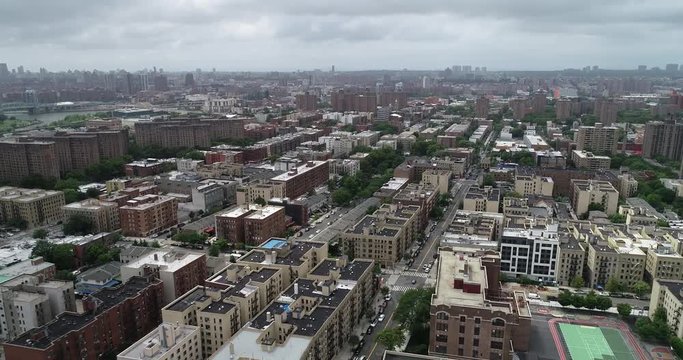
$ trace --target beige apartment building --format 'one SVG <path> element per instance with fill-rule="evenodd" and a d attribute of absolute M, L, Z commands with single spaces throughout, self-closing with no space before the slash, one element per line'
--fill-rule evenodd
<path fill-rule="evenodd" d="M 463 200 L 463 210 L 470 211 L 476 211 L 498 213 L 500 208 L 500 190 L 495 188 L 489 187 L 479 188 L 481 187 L 470 187 Z"/>
<path fill-rule="evenodd" d="M 236 261 L 239 265 L 247 266 L 252 269 L 260 269 L 264 267 L 283 269 L 282 279 L 284 286 L 291 284 L 294 279 L 304 276 L 307 274 L 324 259 L 328 257 L 329 244 L 325 242 L 303 241 L 294 241 L 277 238 L 271 238 L 253 249 Z"/>
<path fill-rule="evenodd" d="M 596 123 L 595 126 L 581 126 L 575 134 L 575 142 L 578 150 L 590 151 L 601 154 L 615 154 L 617 151 L 619 128 L 610 126 L 604 126 L 600 123 Z"/>
<path fill-rule="evenodd" d="M 281 198 L 285 197 L 285 187 L 284 183 L 274 182 L 260 182 L 256 183 L 247 184 L 237 188 L 236 195 L 236 199 L 237 205 L 255 204 L 256 199 L 262 199 L 267 202 L 272 198 Z"/>
<path fill-rule="evenodd" d="M 347 264 L 343 258 L 333 261 L 323 261 L 311 273 L 310 277 L 297 279 L 272 302 L 209 358 L 212 359 L 225 359 L 229 358 L 242 359 L 252 359 L 331 360 L 339 354 L 346 341 L 354 334 L 354 328 L 360 320 L 365 309 L 371 304 L 374 293 L 372 283 L 373 260 L 357 259 Z"/>
<path fill-rule="evenodd" d="M 666 311 L 668 324 L 677 338 L 683 337 L 683 312 L 680 311 L 683 309 L 683 281 L 677 280 L 663 280 L 655 279 L 652 284 L 652 289 L 649 307 L 651 309 L 656 309 L 661 306 Z M 654 311 L 649 311 L 650 319 L 654 318 Z"/>
<path fill-rule="evenodd" d="M 173 226 L 178 223 L 177 214 L 178 204 L 175 198 L 168 196 L 153 195 L 149 195 L 139 196 L 127 201 L 125 206 L 120 207 L 120 224 L 122 229 L 123 235 L 128 236 L 145 237 L 160 232 Z"/>
<path fill-rule="evenodd" d="M 559 286 L 571 286 L 571 282 L 576 276 L 583 278 L 583 273 L 586 255 L 586 250 L 587 244 L 581 242 L 571 234 L 564 233 L 560 233 L 559 238 L 559 249 L 557 255 L 555 277 Z"/>
<path fill-rule="evenodd" d="M 577 179 L 572 179 L 571 184 L 572 192 L 571 197 L 573 208 L 577 216 L 580 216 L 588 211 L 589 205 L 593 203 L 600 204 L 604 207 L 604 211 L 608 216 L 616 213 L 618 209 L 619 192 L 613 186 L 610 182 L 606 181 L 583 180 Z"/>
<path fill-rule="evenodd" d="M 416 235 L 415 229 L 419 229 L 419 206 L 411 205 L 384 204 L 374 214 L 365 216 L 357 223 L 341 234 L 341 244 L 344 249 L 353 253 L 354 257 L 372 259 L 383 266 L 390 267 L 395 265 L 409 248 Z"/>
<path fill-rule="evenodd" d="M 674 248 L 669 244 L 657 244 L 648 249 L 646 258 L 645 269 L 645 279 L 650 283 L 653 279 L 672 280 L 683 280 L 683 256 L 676 252 Z"/>
<path fill-rule="evenodd" d="M 421 183 L 424 185 L 430 185 L 436 188 L 439 194 L 448 194 L 450 179 L 454 173 L 448 170 L 436 170 L 430 169 L 426 170 L 422 173 L 422 178 Z"/>
<path fill-rule="evenodd" d="M 162 309 L 162 317 L 165 322 L 199 326 L 202 338 L 202 343 L 201 347 L 204 359 L 215 352 L 243 326 L 269 304 L 285 288 L 282 279 L 283 270 L 276 268 L 263 268 L 252 271 L 249 267 L 236 264 L 231 264 L 207 280 L 206 286 L 197 286 Z"/>
<path fill-rule="evenodd" d="M 646 260 L 646 255 L 641 248 L 632 243 L 628 238 L 622 236 L 622 234 L 615 233 L 600 236 L 598 240 L 593 243 L 588 243 L 588 250 L 586 262 L 588 270 L 588 278 L 587 287 L 595 288 L 596 286 L 600 286 L 604 287 L 612 277 L 628 288 L 637 282 L 643 280 Z"/>
<path fill-rule="evenodd" d="M 14 220 L 21 220 L 26 221 L 28 228 L 56 224 L 63 220 L 63 207 L 65 203 L 64 195 L 62 191 L 57 191 L 37 189 L 30 189 L 11 187 L 0 187 L 0 223 L 5 223 Z"/>
<path fill-rule="evenodd" d="M 508 360 L 513 359 L 513 352 L 527 351 L 531 334 L 531 313 L 524 291 L 503 292 L 499 285 L 500 265 L 500 257 L 494 252 L 489 253 L 467 248 L 442 248 L 439 252 L 439 258 L 435 293 L 432 297 L 430 309 L 429 355 L 442 357 Z"/>
<path fill-rule="evenodd" d="M 600 156 L 596 155 L 591 152 L 583 150 L 572 150 L 572 159 L 576 168 L 583 169 L 587 169 L 596 171 L 599 170 L 605 170 L 610 168 L 611 159 L 607 156 Z"/>
<path fill-rule="evenodd" d="M 202 350 L 201 345 L 203 341 L 199 327 L 172 323 L 162 323 L 155 329 L 143 337 L 125 350 L 118 354 L 117 360 L 194 360 L 202 358 Z"/>
<path fill-rule="evenodd" d="M 553 179 L 549 177 L 545 177 L 533 174 L 523 174 L 519 173 L 515 175 L 514 187 L 514 191 L 522 196 L 537 195 L 547 196 L 552 197 L 554 184 Z"/>
<path fill-rule="evenodd" d="M 90 221 L 93 225 L 93 232 L 97 233 L 114 231 L 120 229 L 119 210 L 117 203 L 102 201 L 95 199 L 88 199 L 83 201 L 71 203 L 63 206 L 64 216 L 64 221 L 68 221 L 73 216 L 80 216 Z"/>

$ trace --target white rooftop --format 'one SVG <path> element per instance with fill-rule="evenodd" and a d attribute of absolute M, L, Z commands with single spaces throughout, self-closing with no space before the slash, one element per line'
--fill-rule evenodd
<path fill-rule="evenodd" d="M 305 358 L 305 353 L 311 342 L 311 338 L 294 335 L 288 336 L 284 344 L 275 344 L 271 347 L 263 346 L 256 340 L 262 335 L 262 331 L 251 327 L 247 325 L 237 332 L 234 337 L 215 352 L 209 359 L 239 359 L 243 358 L 248 359 L 301 359 Z"/>
<path fill-rule="evenodd" d="M 142 257 L 123 266 L 122 268 L 134 268 L 132 269 L 140 268 L 151 265 L 160 267 L 162 271 L 174 272 L 180 269 L 201 257 L 205 255 L 203 254 L 161 250 L 152 252 Z"/>

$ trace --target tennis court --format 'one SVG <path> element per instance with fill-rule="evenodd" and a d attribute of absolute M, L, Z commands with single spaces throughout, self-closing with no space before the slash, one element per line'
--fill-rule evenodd
<path fill-rule="evenodd" d="M 565 323 L 559 323 L 559 327 L 566 347 L 569 352 L 570 358 L 574 360 L 636 360 L 632 350 L 626 343 L 618 330 L 610 328 L 601 328 L 593 326 L 578 325 Z"/>

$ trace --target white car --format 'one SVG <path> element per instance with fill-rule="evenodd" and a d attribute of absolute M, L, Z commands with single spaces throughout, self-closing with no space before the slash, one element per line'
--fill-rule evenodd
<path fill-rule="evenodd" d="M 384 314 L 380 314 L 377 320 L 378 322 L 382 322 L 385 318 L 385 315 Z"/>

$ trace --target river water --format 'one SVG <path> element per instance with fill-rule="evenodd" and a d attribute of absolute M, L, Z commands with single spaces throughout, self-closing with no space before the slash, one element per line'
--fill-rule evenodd
<path fill-rule="evenodd" d="M 8 117 L 14 116 L 18 119 L 24 119 L 31 120 L 36 119 L 40 121 L 45 124 L 48 124 L 57 121 L 63 120 L 66 116 L 70 115 L 83 114 L 87 114 L 97 112 L 95 111 L 75 111 L 71 112 L 58 112 L 35 114 L 28 114 L 28 112 L 5 112 L 4 114 Z"/>

